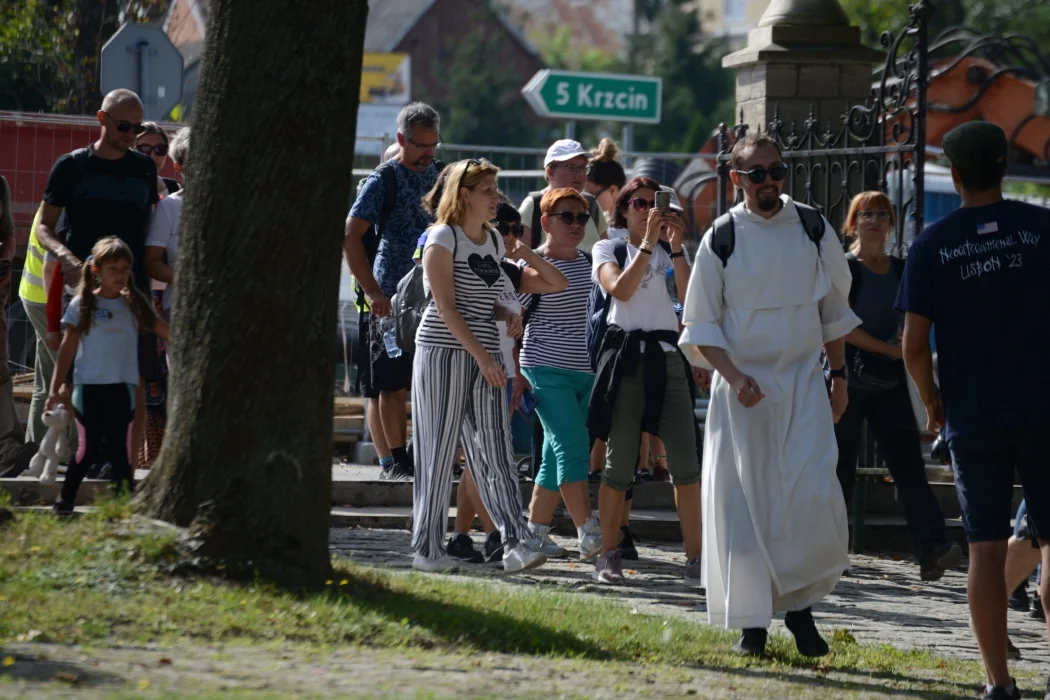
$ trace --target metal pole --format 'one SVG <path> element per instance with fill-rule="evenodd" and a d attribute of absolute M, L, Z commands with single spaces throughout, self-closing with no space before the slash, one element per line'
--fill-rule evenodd
<path fill-rule="evenodd" d="M 630 167 L 633 159 L 631 155 L 630 155 L 634 149 L 633 142 L 633 123 L 625 123 L 623 130 L 623 141 L 624 161 L 624 165 L 627 169 Z"/>
<path fill-rule="evenodd" d="M 574 120 L 568 120 L 565 125 L 565 138 L 568 139 L 575 140 L 576 138 L 577 122 Z"/>
<path fill-rule="evenodd" d="M 148 70 L 148 55 L 149 43 L 141 40 L 138 44 L 139 70 L 139 75 L 138 94 L 143 103 L 145 115 L 148 120 L 154 118 L 149 91 Z"/>

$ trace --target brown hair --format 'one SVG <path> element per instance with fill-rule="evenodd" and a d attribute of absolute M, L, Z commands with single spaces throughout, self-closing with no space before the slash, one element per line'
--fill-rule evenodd
<path fill-rule="evenodd" d="M 646 188 L 651 189 L 655 192 L 662 190 L 660 184 L 655 179 L 648 177 L 635 177 L 626 183 L 619 195 L 616 202 L 613 226 L 617 228 L 622 228 L 626 229 L 628 225 L 625 213 L 626 209 L 637 190 Z"/>
<path fill-rule="evenodd" d="M 623 167 L 616 159 L 619 152 L 615 142 L 608 138 L 604 138 L 592 152 L 594 156 L 587 166 L 587 177 L 588 181 L 606 190 L 613 186 L 622 188 L 626 181 L 626 175 Z"/>
<path fill-rule="evenodd" d="M 461 224 L 466 214 L 466 203 L 460 193 L 461 188 L 473 189 L 478 186 L 486 176 L 497 176 L 500 169 L 485 159 L 460 161 L 444 168 L 449 173 L 446 185 L 443 191 L 435 214 L 436 224 L 442 224 L 451 226 Z M 492 228 L 487 223 L 486 228 Z M 448 184 L 455 185 L 449 188 Z"/>
<path fill-rule="evenodd" d="M 426 193 L 422 199 L 422 208 L 433 217 L 436 213 L 450 174 L 453 168 L 450 166 L 445 166 L 438 175 L 433 186 L 430 191 Z"/>
<path fill-rule="evenodd" d="M 860 211 L 872 209 L 888 211 L 890 225 L 888 231 L 893 231 L 896 226 L 896 215 L 890 198 L 884 193 L 880 191 L 866 191 L 853 197 L 843 227 L 843 238 L 854 238 L 849 247 L 849 251 L 855 254 L 859 250 L 860 242 L 857 236 L 857 219 Z"/>
<path fill-rule="evenodd" d="M 163 140 L 165 145 L 170 145 L 168 134 L 155 122 L 150 121 L 146 121 L 141 124 L 142 128 L 142 132 L 136 137 L 136 141 L 143 136 L 149 134 L 155 134 L 160 136 Z"/>
<path fill-rule="evenodd" d="M 771 146 L 777 150 L 778 154 L 782 157 L 782 153 L 779 144 L 771 137 L 765 134 L 757 133 L 751 133 L 746 135 L 743 139 L 738 140 L 733 146 L 731 159 L 733 168 L 738 170 L 743 168 L 744 162 L 750 156 L 753 151 L 766 146 Z"/>
<path fill-rule="evenodd" d="M 76 330 L 81 334 L 88 335 L 92 326 L 97 303 L 95 297 L 96 278 L 92 269 L 113 261 L 126 261 L 129 265 L 133 265 L 133 256 L 129 247 L 118 238 L 110 236 L 99 240 L 92 249 L 92 254 L 83 262 L 81 279 L 77 292 L 81 300 L 79 323 Z M 152 330 L 157 320 L 157 314 L 152 304 L 136 287 L 133 277 L 129 277 L 125 295 L 136 321 L 140 334 Z"/>

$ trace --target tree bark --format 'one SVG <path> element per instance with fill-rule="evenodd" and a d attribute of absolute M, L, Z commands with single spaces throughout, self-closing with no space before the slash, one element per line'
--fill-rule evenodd
<path fill-rule="evenodd" d="M 166 438 L 157 464 L 138 496 L 151 516 L 189 528 L 197 554 L 235 576 L 259 576 L 286 586 L 314 586 L 331 572 L 327 543 L 330 515 L 335 332 L 345 205 L 350 189 L 367 0 L 316 0 L 307 11 L 295 0 L 212 0 L 201 81 L 196 100 L 175 289 L 171 407 Z"/>

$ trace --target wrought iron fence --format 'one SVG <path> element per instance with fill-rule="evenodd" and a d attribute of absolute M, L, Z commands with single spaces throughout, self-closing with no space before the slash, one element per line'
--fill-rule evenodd
<path fill-rule="evenodd" d="M 866 102 L 851 107 L 836 120 L 821 121 L 814 105 L 800 129 L 796 122 L 786 129 L 777 106 L 767 132 L 779 145 L 790 173 L 784 190 L 794 199 L 818 208 L 838 231 L 842 226 L 851 198 L 862 191 L 877 189 L 891 194 L 898 214 L 895 244 L 900 251 L 910 232 L 922 231 L 924 216 L 924 168 L 926 156 L 926 98 L 929 75 L 928 54 L 928 22 L 933 10 L 929 0 L 919 0 L 909 8 L 910 20 L 897 34 L 885 33 L 881 42 L 888 55 Z M 718 214 L 724 213 L 730 205 L 731 144 L 745 136 L 752 127 L 741 123 L 729 129 L 724 124 L 719 127 L 718 186 Z"/>

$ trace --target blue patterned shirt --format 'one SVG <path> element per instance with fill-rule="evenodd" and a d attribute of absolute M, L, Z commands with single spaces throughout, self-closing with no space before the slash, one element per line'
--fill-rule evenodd
<path fill-rule="evenodd" d="M 398 186 L 396 203 L 387 219 L 373 267 L 373 274 L 383 293 L 389 297 L 396 293 L 397 282 L 414 267 L 413 256 L 417 247 L 420 234 L 433 223 L 433 217 L 422 208 L 421 200 L 434 185 L 437 175 L 436 166 L 432 164 L 423 172 L 413 171 L 403 166 L 395 160 L 391 160 L 396 174 Z M 365 181 L 350 211 L 350 216 L 367 221 L 375 225 L 379 222 L 385 191 L 381 176 L 374 171 Z"/>

